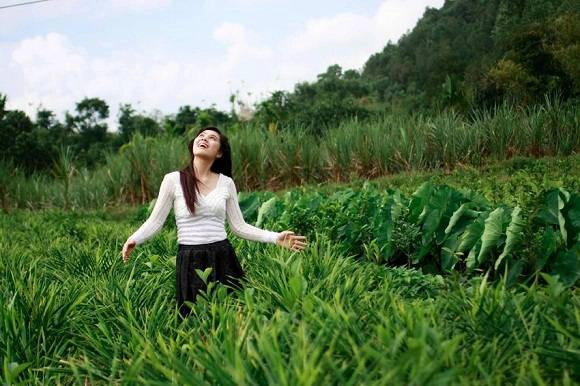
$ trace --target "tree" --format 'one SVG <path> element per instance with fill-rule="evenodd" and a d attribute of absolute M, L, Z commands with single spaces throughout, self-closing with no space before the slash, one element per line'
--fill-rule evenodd
<path fill-rule="evenodd" d="M 137 114 L 130 104 L 125 104 L 120 106 L 118 118 L 118 124 L 119 136 L 117 140 L 117 147 L 130 141 L 132 137 L 135 133 L 139 133 L 145 137 L 160 135 L 161 129 L 160 124 L 153 118 L 139 114 Z"/>
<path fill-rule="evenodd" d="M 190 128 L 194 126 L 197 121 L 197 112 L 194 108 L 193 110 L 190 105 L 180 106 L 178 112 L 173 120 L 169 120 L 169 128 L 173 135 L 184 135 Z"/>
<path fill-rule="evenodd" d="M 98 131 L 102 131 L 103 127 L 106 131 L 106 125 L 104 122 L 109 116 L 109 108 L 107 104 L 104 100 L 97 98 L 85 98 L 76 104 L 76 109 L 77 115 L 74 120 L 76 128 L 79 132 L 94 131 L 98 128 Z"/>
<path fill-rule="evenodd" d="M 208 108 L 203 109 L 196 107 L 195 111 L 197 115 L 197 125 L 200 127 L 215 126 L 219 127 L 228 125 L 234 121 L 233 115 L 231 115 L 217 109 L 214 104 Z"/>
<path fill-rule="evenodd" d="M 54 149 L 50 141 L 50 137 L 40 130 L 36 128 L 33 122 L 23 111 L 15 110 L 6 111 L 4 108 L 5 104 L 0 102 L 0 152 L 2 159 L 11 160 L 15 165 L 20 166 L 28 173 L 47 169 L 50 165 L 54 156 Z"/>
<path fill-rule="evenodd" d="M 75 148 L 75 152 L 81 162 L 88 166 L 92 166 L 102 160 L 103 153 L 110 149 L 110 145 L 112 141 L 112 135 L 108 135 L 107 130 L 107 125 L 105 121 L 109 116 L 109 108 L 104 100 L 97 98 L 85 98 L 76 104 L 76 115 L 71 115 L 67 112 L 65 117 L 67 129 L 73 131 L 76 135 Z"/>
<path fill-rule="evenodd" d="M 580 94 L 580 23 L 577 22 L 580 18 L 580 12 L 571 12 L 557 17 L 553 24 L 554 37 L 553 42 L 548 44 L 548 48 L 561 65 L 563 69 L 574 84 L 574 93 Z"/>
<path fill-rule="evenodd" d="M 47 144 L 55 150 L 55 155 L 59 146 L 68 146 L 73 144 L 74 138 L 74 132 L 69 128 L 64 125 L 57 119 L 55 114 L 51 111 L 43 108 L 37 110 L 35 123 L 34 124 L 40 136 L 47 138 L 48 142 Z"/>

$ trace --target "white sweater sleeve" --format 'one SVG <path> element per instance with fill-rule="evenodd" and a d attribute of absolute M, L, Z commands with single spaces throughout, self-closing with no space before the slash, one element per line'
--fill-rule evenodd
<path fill-rule="evenodd" d="M 232 231 L 237 236 L 249 240 L 275 244 L 280 233 L 261 229 L 246 223 L 240 208 L 235 184 L 231 178 L 228 182 L 229 197 L 226 202 L 226 212 L 228 223 Z"/>
<path fill-rule="evenodd" d="M 158 196 L 153 209 L 149 217 L 134 234 L 129 237 L 129 240 L 134 240 L 138 246 L 139 245 L 156 235 L 161 229 L 173 205 L 174 193 L 174 186 L 173 182 L 167 173 L 164 177 L 160 187 Z"/>

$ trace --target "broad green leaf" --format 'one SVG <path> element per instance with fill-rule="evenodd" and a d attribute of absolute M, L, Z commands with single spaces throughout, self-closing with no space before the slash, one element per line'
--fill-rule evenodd
<path fill-rule="evenodd" d="M 567 207 L 567 216 L 569 221 L 576 229 L 580 229 L 580 194 L 573 193 L 570 197 Z"/>
<path fill-rule="evenodd" d="M 511 267 L 509 267 L 509 270 L 507 274 L 506 283 L 507 286 L 510 287 L 516 283 L 520 275 L 523 270 L 525 264 L 522 260 L 518 260 L 513 263 Z"/>
<path fill-rule="evenodd" d="M 473 247 L 470 251 L 466 259 L 466 266 L 469 271 L 471 271 L 476 268 L 477 268 L 477 253 L 481 245 L 480 241 L 473 246 Z"/>
<path fill-rule="evenodd" d="M 536 257 L 536 269 L 542 270 L 551 257 L 558 249 L 563 242 L 560 233 L 555 230 L 551 227 L 546 227 L 542 236 L 540 243 L 540 247 Z"/>
<path fill-rule="evenodd" d="M 565 218 L 564 217 L 562 211 L 565 205 L 565 203 L 560 194 L 557 196 L 559 197 L 558 206 L 559 211 L 558 212 L 558 222 L 562 236 L 566 243 L 568 240 Z M 559 190 L 562 191 L 566 193 L 567 194 L 567 198 L 569 201 L 569 193 L 565 191 L 562 189 Z"/>
<path fill-rule="evenodd" d="M 479 210 L 490 210 L 490 205 L 489 201 L 482 196 L 480 194 L 468 189 L 459 189 L 459 190 L 463 196 L 464 200 L 465 200 L 471 203 L 471 205 Z"/>
<path fill-rule="evenodd" d="M 454 233 L 448 237 L 441 251 L 441 267 L 443 271 L 448 271 L 453 269 L 455 265 L 459 260 L 456 254 L 457 247 L 459 244 L 459 233 Z"/>
<path fill-rule="evenodd" d="M 238 192 L 239 205 L 243 214 L 244 219 L 249 223 L 254 223 L 257 219 L 257 214 L 263 202 L 270 198 L 274 195 L 270 192 L 259 193 L 255 192 Z"/>
<path fill-rule="evenodd" d="M 391 216 L 393 221 L 395 221 L 400 216 L 402 212 L 403 206 L 407 206 L 403 201 L 401 197 L 401 193 L 399 191 L 395 191 L 389 194 L 389 201 L 392 201 L 391 212 Z"/>
<path fill-rule="evenodd" d="M 467 203 L 464 203 L 453 213 L 445 230 L 445 234 L 449 234 L 453 228 L 464 214 L 466 210 L 469 206 L 471 204 Z"/>
<path fill-rule="evenodd" d="M 377 216 L 374 222 L 373 229 L 374 235 L 379 245 L 384 257 L 388 260 L 393 254 L 395 250 L 393 247 L 393 242 L 392 237 L 394 220 L 401 214 L 401 204 L 391 197 L 389 196 L 381 212 L 381 216 Z"/>
<path fill-rule="evenodd" d="M 570 286 L 574 284 L 580 277 L 580 242 L 578 242 L 569 250 L 561 251 L 556 257 L 554 261 L 550 266 L 552 275 L 558 275 L 560 279 L 565 285 Z"/>
<path fill-rule="evenodd" d="M 570 237 L 568 241 L 568 244 L 574 243 L 580 240 L 579 236 L 580 232 L 580 194 L 574 193 L 570 195 L 570 198 L 563 211 L 562 210 L 566 223 L 566 229 Z"/>
<path fill-rule="evenodd" d="M 524 221 L 521 216 L 521 208 L 517 205 L 512 212 L 510 224 L 508 225 L 506 233 L 507 235 L 505 245 L 503 251 L 498 258 L 495 263 L 494 269 L 497 270 L 504 258 L 510 254 L 512 254 L 517 246 L 521 240 L 526 223 Z"/>
<path fill-rule="evenodd" d="M 481 238 L 482 242 L 481 248 L 477 257 L 477 262 L 481 265 L 497 244 L 500 239 L 503 235 L 503 228 L 502 224 L 504 212 L 504 207 L 499 207 L 492 211 L 485 221 L 485 227 Z"/>
<path fill-rule="evenodd" d="M 411 222 L 415 223 L 424 215 L 423 213 L 426 206 L 433 191 L 433 185 L 429 182 L 425 182 L 413 193 L 409 205 L 409 217 Z"/>
<path fill-rule="evenodd" d="M 423 245 L 416 251 L 411 260 L 412 264 L 419 264 L 428 253 L 432 250 L 433 246 L 430 244 L 425 244 L 427 245 Z"/>
<path fill-rule="evenodd" d="M 466 227 L 465 232 L 461 235 L 460 240 L 461 241 L 458 250 L 464 252 L 473 248 L 475 244 L 479 241 L 484 230 L 484 222 L 489 214 L 488 212 L 483 212 L 480 216 L 476 218 L 473 222 Z"/>
<path fill-rule="evenodd" d="M 277 201 L 278 201 L 277 197 L 272 197 L 267 201 L 262 204 L 258 212 L 258 215 L 255 227 L 260 227 L 262 226 L 265 219 L 272 216 L 273 215 L 276 208 Z"/>
<path fill-rule="evenodd" d="M 470 203 L 466 203 L 468 204 L 462 208 L 457 208 L 450 218 L 447 226 L 445 230 L 438 234 L 438 244 L 444 244 L 446 240 L 451 234 L 456 233 L 461 236 L 466 230 L 482 213 L 469 209 Z M 445 233 L 446 230 L 449 233 Z"/>
<path fill-rule="evenodd" d="M 423 239 L 424 244 L 428 243 L 432 239 L 435 232 L 439 227 L 444 216 L 451 199 L 452 193 L 451 189 L 440 189 L 435 191 L 425 208 L 424 213 L 425 213 L 423 227 Z"/>
<path fill-rule="evenodd" d="M 536 216 L 536 220 L 547 225 L 557 225 L 559 228 L 563 238 L 566 242 L 568 240 L 566 226 L 566 222 L 561 209 L 563 209 L 570 198 L 570 194 L 565 190 L 560 188 L 558 189 L 554 189 L 545 193 L 544 205 L 540 210 Z"/>
<path fill-rule="evenodd" d="M 558 216 L 560 208 L 561 197 L 560 197 L 558 189 L 552 189 L 544 194 L 544 201 L 543 205 L 536 215 L 536 219 L 546 224 L 554 225 L 558 225 Z"/>

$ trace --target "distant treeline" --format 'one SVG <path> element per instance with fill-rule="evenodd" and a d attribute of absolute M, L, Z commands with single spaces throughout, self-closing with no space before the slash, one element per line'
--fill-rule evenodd
<path fill-rule="evenodd" d="M 107 155 L 116 152 L 136 134 L 146 137 L 152 137 L 160 135 L 181 136 L 191 127 L 208 125 L 229 126 L 236 121 L 233 114 L 220 111 L 212 107 L 203 109 L 197 107 L 181 106 L 176 114 L 164 116 L 153 116 L 136 112 L 130 104 L 121 105 L 118 117 L 117 132 L 110 132 L 106 122 L 110 112 L 108 104 L 100 98 L 86 98 L 77 103 L 74 113 L 66 112 L 64 121 L 59 121 L 54 112 L 46 109 L 39 109 L 33 119 L 22 111 L 5 109 L 7 97 L 0 94 L 0 159 L 11 162 L 27 174 L 37 172 L 50 171 L 64 149 L 69 149 L 76 161 L 77 165 L 92 168 L 103 164 Z"/>

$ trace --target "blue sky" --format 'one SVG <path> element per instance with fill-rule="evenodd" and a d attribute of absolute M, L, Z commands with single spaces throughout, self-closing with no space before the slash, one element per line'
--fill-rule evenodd
<path fill-rule="evenodd" d="M 43 3 L 0 10 L 0 93 L 8 94 L 8 107 L 24 110 L 33 116 L 39 105 L 57 112 L 60 117 L 65 110 L 72 111 L 76 102 L 86 96 L 104 98 L 111 107 L 111 124 L 113 128 L 119 103 L 130 103 L 140 111 L 153 115 L 174 113 L 180 105 L 207 107 L 214 103 L 220 109 L 230 109 L 229 96 L 235 92 L 241 101 L 251 106 L 275 90 L 291 90 L 298 81 L 312 81 L 330 65 L 336 63 L 345 68 L 360 69 L 371 54 L 381 50 L 388 40 L 395 41 L 405 32 L 412 29 L 427 7 L 441 8 L 444 0 L 306 1 L 246 0 L 198 1 L 164 0 L 53 0 Z M 15 3 L 23 0 L 0 0 L 0 6 Z"/>

